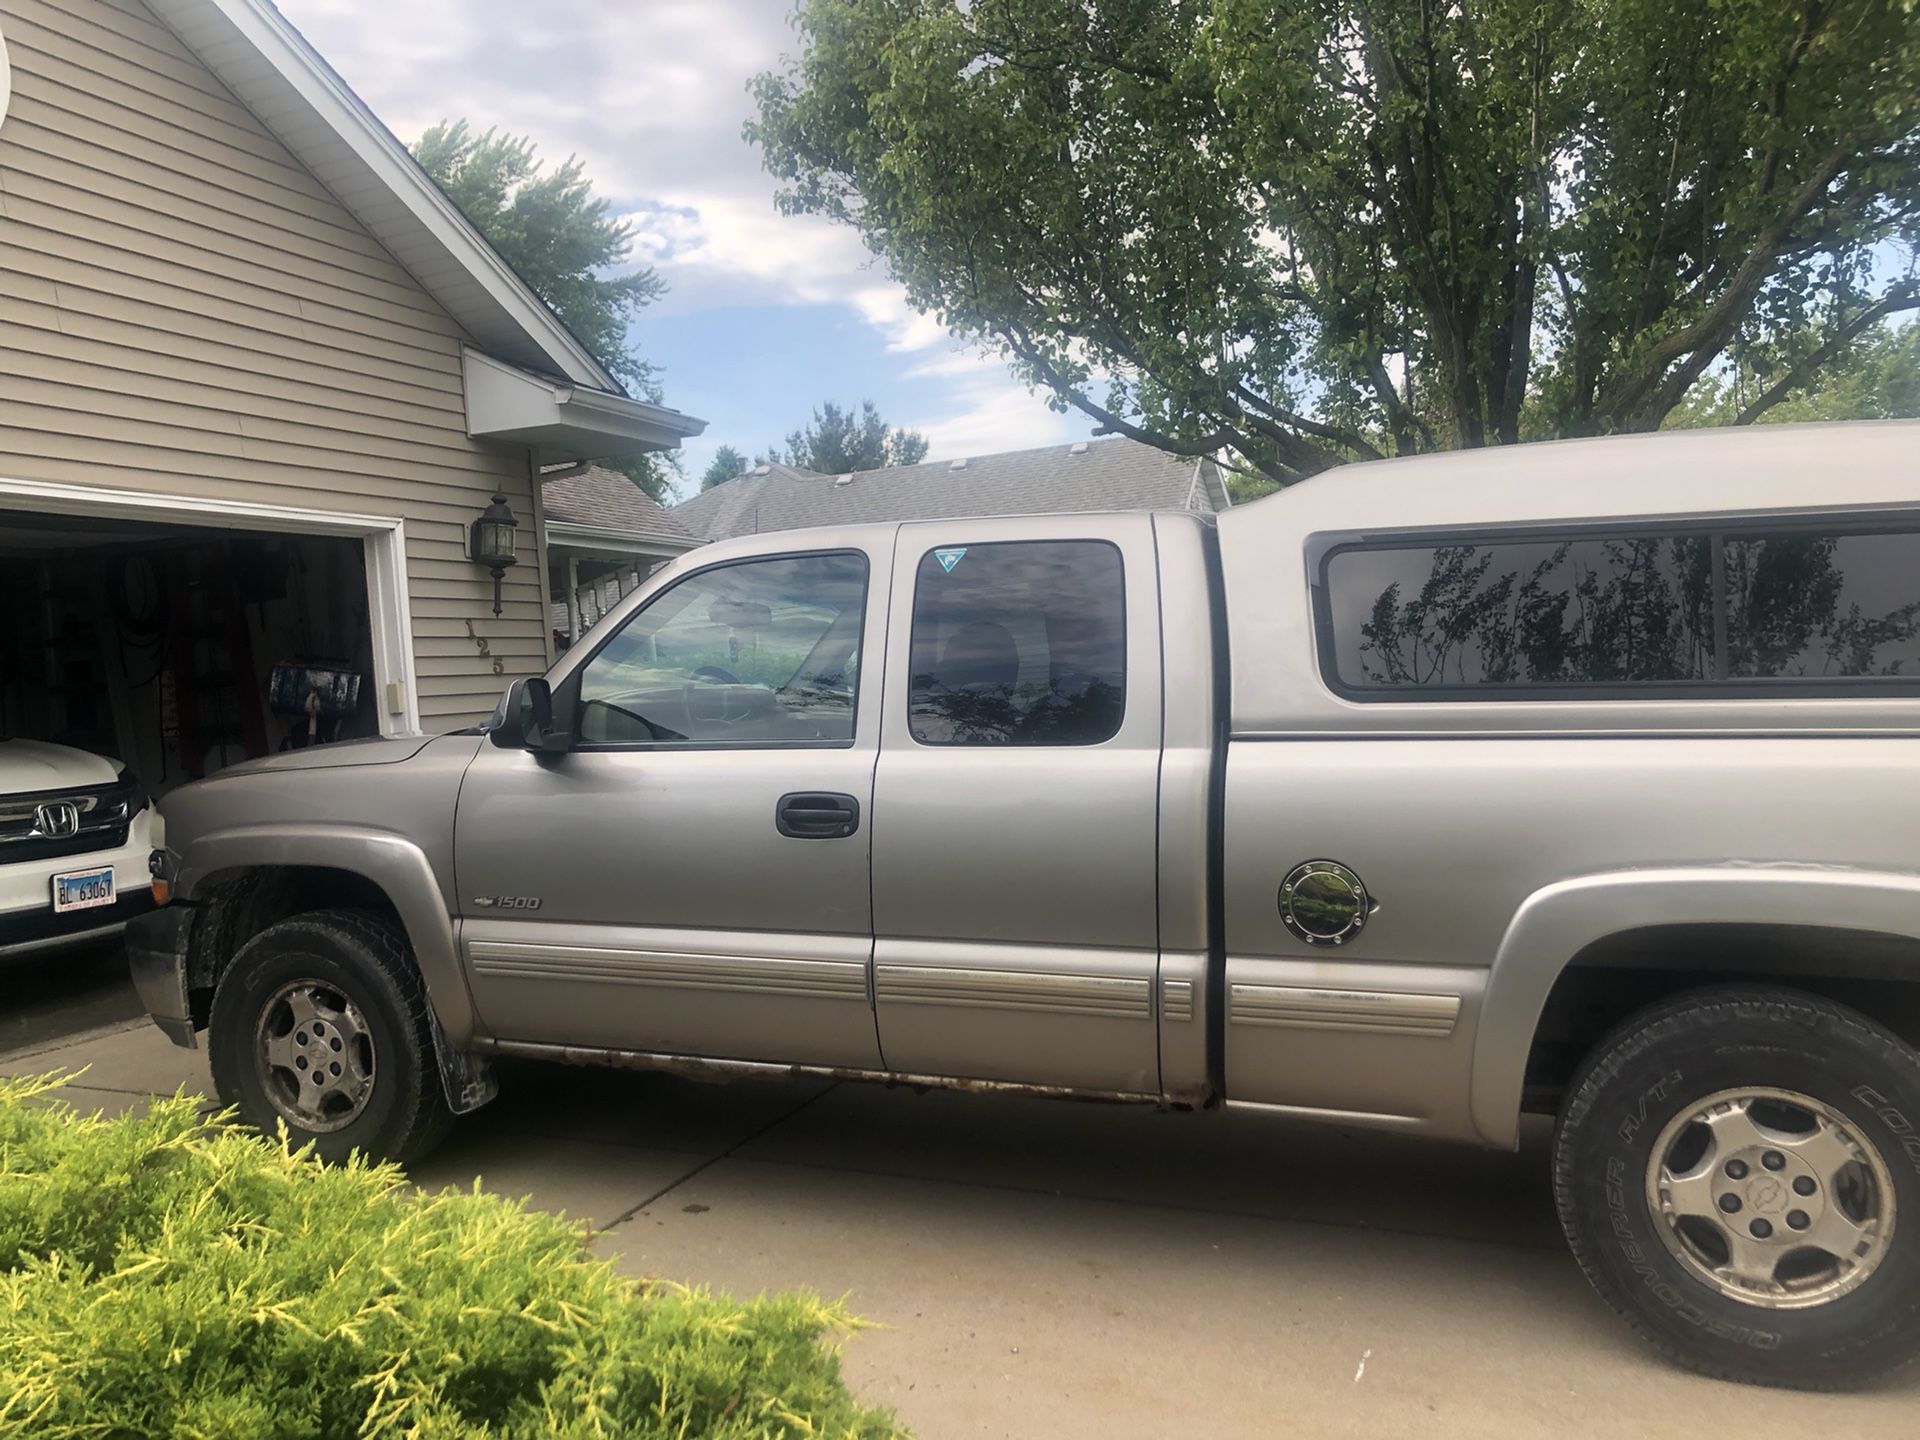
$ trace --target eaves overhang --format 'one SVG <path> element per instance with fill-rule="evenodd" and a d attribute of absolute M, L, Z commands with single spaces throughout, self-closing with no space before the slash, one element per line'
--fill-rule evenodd
<path fill-rule="evenodd" d="M 468 431 L 471 438 L 527 446 L 542 466 L 634 456 L 675 448 L 685 439 L 705 431 L 706 422 L 676 410 L 531 373 L 469 348 L 463 353 Z"/>

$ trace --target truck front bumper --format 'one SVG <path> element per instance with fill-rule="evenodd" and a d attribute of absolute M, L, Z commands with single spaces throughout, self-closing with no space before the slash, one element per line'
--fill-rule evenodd
<path fill-rule="evenodd" d="M 154 1022 L 176 1046 L 192 1049 L 197 1047 L 187 984 L 186 947 L 193 914 L 191 907 L 177 904 L 155 910 L 128 922 L 125 934 L 130 973 L 142 1002 Z"/>

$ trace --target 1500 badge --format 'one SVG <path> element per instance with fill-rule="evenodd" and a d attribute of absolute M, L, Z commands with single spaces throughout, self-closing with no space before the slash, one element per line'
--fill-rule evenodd
<path fill-rule="evenodd" d="M 542 898 L 537 896 L 493 896 L 491 897 L 475 897 L 473 904 L 477 907 L 529 911 L 539 910 L 543 903 Z"/>

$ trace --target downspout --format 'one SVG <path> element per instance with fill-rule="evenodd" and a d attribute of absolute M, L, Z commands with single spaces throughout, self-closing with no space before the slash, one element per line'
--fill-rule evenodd
<path fill-rule="evenodd" d="M 533 506 L 537 581 L 539 591 L 538 606 L 542 652 L 549 670 L 557 659 L 554 648 L 550 608 L 550 561 L 542 476 L 536 449 L 529 447 L 527 451 L 528 471 Z"/>

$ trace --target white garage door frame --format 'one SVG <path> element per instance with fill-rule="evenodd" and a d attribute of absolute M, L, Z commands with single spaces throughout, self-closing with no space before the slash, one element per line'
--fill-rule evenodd
<path fill-rule="evenodd" d="M 219 501 L 92 486 L 0 479 L 0 512 L 11 510 L 295 535 L 318 535 L 361 539 L 365 555 L 378 717 L 383 736 L 421 733 L 410 617 L 404 520 L 398 517 L 319 510 L 250 502 Z M 389 706 L 396 686 L 401 705 Z"/>

